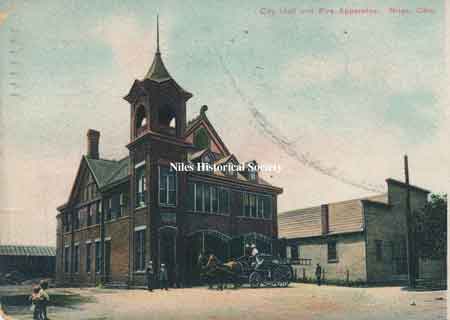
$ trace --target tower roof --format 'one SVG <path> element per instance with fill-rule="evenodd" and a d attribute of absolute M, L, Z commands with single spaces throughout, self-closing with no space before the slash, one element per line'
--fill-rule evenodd
<path fill-rule="evenodd" d="M 159 47 L 159 17 L 157 17 L 157 47 L 153 61 L 148 71 L 143 80 L 151 80 L 160 83 L 167 81 L 172 80 L 176 88 L 178 89 L 186 95 L 189 99 L 192 95 L 192 94 L 188 92 L 181 87 L 176 82 L 171 76 L 165 66 L 162 59 Z"/>
<path fill-rule="evenodd" d="M 155 53 L 155 56 L 149 70 L 143 79 L 147 79 L 152 80 L 157 82 L 161 82 L 166 81 L 172 79 L 163 62 L 159 50 Z"/>

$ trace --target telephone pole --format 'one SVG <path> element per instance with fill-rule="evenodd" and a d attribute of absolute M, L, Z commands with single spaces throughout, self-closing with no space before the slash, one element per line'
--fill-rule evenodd
<path fill-rule="evenodd" d="M 416 274 L 415 269 L 415 254 L 414 249 L 415 245 L 413 217 L 411 212 L 410 189 L 409 174 L 408 157 L 406 154 L 404 157 L 404 167 L 406 190 L 406 210 L 405 214 L 406 218 L 406 233 L 407 237 L 406 241 L 407 245 L 407 252 L 408 274 L 408 282 L 410 288 L 415 288 L 415 278 Z"/>

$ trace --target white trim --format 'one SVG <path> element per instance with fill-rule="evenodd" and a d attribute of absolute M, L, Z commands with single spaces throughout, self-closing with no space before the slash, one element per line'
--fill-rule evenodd
<path fill-rule="evenodd" d="M 143 166 L 144 164 L 145 166 L 145 160 L 144 160 L 140 162 L 136 164 L 135 164 L 134 168 L 136 169 Z"/>
<path fill-rule="evenodd" d="M 106 237 L 105 236 L 104 241 L 111 241 L 111 237 Z"/>
<path fill-rule="evenodd" d="M 100 242 L 101 240 L 102 239 L 99 238 L 95 239 L 95 242 Z"/>
<path fill-rule="evenodd" d="M 70 248 L 70 245 L 64 245 L 64 248 Z"/>
<path fill-rule="evenodd" d="M 138 231 L 145 230 L 146 229 L 146 225 L 139 225 L 141 226 L 136 226 L 134 229 L 134 231 Z"/>
<path fill-rule="evenodd" d="M 80 243 L 78 242 L 74 242 L 73 246 L 74 245 L 75 246 L 79 246 Z"/>
<path fill-rule="evenodd" d="M 85 241 L 85 244 L 89 244 L 92 243 L 92 240 L 89 240 Z"/>

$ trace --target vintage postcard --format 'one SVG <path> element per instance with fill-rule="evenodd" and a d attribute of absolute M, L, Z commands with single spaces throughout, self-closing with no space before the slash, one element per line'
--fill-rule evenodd
<path fill-rule="evenodd" d="M 0 0 L 0 320 L 23 319 L 321 319 L 447 319 L 447 187 L 450 175 L 450 139 L 448 87 L 447 3 L 443 0 L 198 1 L 129 0 Z"/>

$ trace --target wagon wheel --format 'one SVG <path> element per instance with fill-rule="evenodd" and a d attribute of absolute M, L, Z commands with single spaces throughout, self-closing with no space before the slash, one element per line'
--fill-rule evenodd
<path fill-rule="evenodd" d="M 274 283 L 275 283 L 280 287 L 287 287 L 289 284 L 292 278 L 292 273 L 291 269 L 287 266 L 279 266 L 274 270 L 273 275 Z"/>
<path fill-rule="evenodd" d="M 249 277 L 249 283 L 252 288 L 259 288 L 261 285 L 262 279 L 260 274 L 256 272 L 252 272 Z"/>

